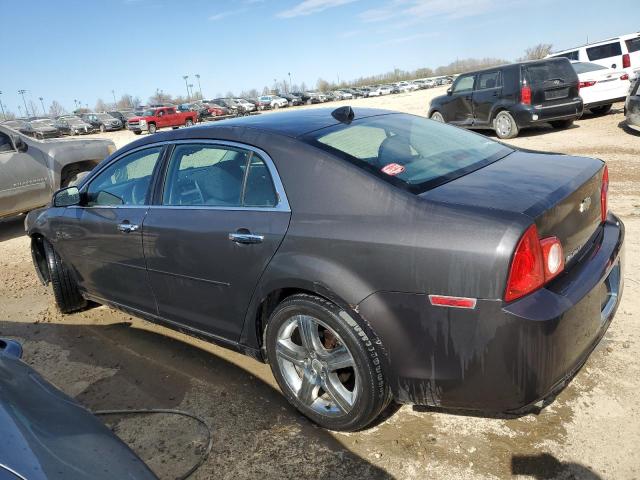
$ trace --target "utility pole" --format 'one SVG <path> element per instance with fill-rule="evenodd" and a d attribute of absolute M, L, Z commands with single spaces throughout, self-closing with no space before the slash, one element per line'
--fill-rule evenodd
<path fill-rule="evenodd" d="M 22 117 L 22 107 L 18 105 L 19 115 L 19 117 Z"/>
<path fill-rule="evenodd" d="M 76 112 L 78 109 L 78 100 L 76 99 L 74 99 L 74 104 Z M 74 112 L 75 114 L 75 111 Z"/>
<path fill-rule="evenodd" d="M 117 103 L 115 93 L 113 89 L 112 88 L 111 92 L 113 96 L 114 102 L 114 110 L 117 110 Z"/>
<path fill-rule="evenodd" d="M 43 115 L 46 116 L 47 116 L 45 108 L 43 101 L 43 97 L 39 97 L 39 99 L 41 103 L 43 111 Z"/>
<path fill-rule="evenodd" d="M 17 92 L 22 96 L 22 97 L 25 109 L 25 116 L 28 117 L 29 115 L 28 109 L 26 103 L 26 101 L 24 95 L 27 91 L 23 89 L 22 89 Z"/>
<path fill-rule="evenodd" d="M 187 98 L 188 102 L 190 100 L 189 87 L 189 86 L 187 81 L 189 77 L 188 75 L 184 75 L 183 78 L 184 79 L 188 97 Z"/>
<path fill-rule="evenodd" d="M 288 74 L 290 87 L 290 91 L 292 91 L 292 85 L 291 74 L 289 71 Z"/>
<path fill-rule="evenodd" d="M 3 120 L 6 120 L 6 114 L 2 102 L 0 98 L 0 109 L 2 112 Z M 2 95 L 2 91 L 0 91 L 0 95 Z"/>
<path fill-rule="evenodd" d="M 200 95 L 200 100 L 202 100 L 204 99 L 201 86 L 200 79 L 200 74 L 196 74 L 195 77 L 197 78 Z"/>

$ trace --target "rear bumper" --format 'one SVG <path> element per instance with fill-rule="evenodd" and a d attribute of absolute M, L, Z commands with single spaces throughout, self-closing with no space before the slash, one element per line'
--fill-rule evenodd
<path fill-rule="evenodd" d="M 492 412 L 517 411 L 557 393 L 581 367 L 605 333 L 616 311 L 622 293 L 624 225 L 612 214 L 592 246 L 587 259 L 583 259 L 563 275 L 541 290 L 508 304 L 498 300 L 479 300 L 474 310 L 432 307 L 426 295 L 382 292 L 371 295 L 359 305 L 358 311 L 377 333 L 386 350 L 392 390 L 397 402 Z"/>
<path fill-rule="evenodd" d="M 519 127 L 523 127 L 532 126 L 552 121 L 561 120 L 577 119 L 581 117 L 584 109 L 582 98 L 577 99 L 567 99 L 567 101 L 556 105 L 530 105 L 516 104 L 510 111 Z"/>
<path fill-rule="evenodd" d="M 586 109 L 598 107 L 606 105 L 610 105 L 614 103 L 620 102 L 624 102 L 626 98 L 627 97 L 623 96 L 622 97 L 610 99 L 592 101 L 584 104 L 584 108 L 586 111 Z"/>

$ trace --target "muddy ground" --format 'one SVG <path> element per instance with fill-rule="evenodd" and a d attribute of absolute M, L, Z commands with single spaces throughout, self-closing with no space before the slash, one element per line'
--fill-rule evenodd
<path fill-rule="evenodd" d="M 0 334 L 22 340 L 25 348 L 24 360 L 67 393 L 91 409 L 134 408 L 178 408 L 200 415 L 212 426 L 215 441 L 210 457 L 193 478 L 250 479 L 256 478 L 357 479 L 397 478 L 402 479 L 444 478 L 625 479 L 640 478 L 638 447 L 640 443 L 640 274 L 640 136 L 623 129 L 620 104 L 612 113 L 603 117 L 586 116 L 565 132 L 544 128 L 528 131 L 511 143 L 522 147 L 598 157 L 608 161 L 611 181 L 610 204 L 627 225 L 626 283 L 623 301 L 607 335 L 574 380 L 542 413 L 515 418 L 489 418 L 408 406 L 389 412 L 390 417 L 369 430 L 353 434 L 330 433 L 314 426 L 292 408 L 280 394 L 268 367 L 229 351 L 103 307 L 63 317 L 56 312 L 50 290 L 40 285 L 34 272 L 20 217 L 0 222 Z M 204 432 L 190 420 L 161 415 L 109 419 L 109 423 L 163 479 L 174 478 L 189 467 L 203 449 Z M 351 102 L 424 114 L 428 99 L 435 91 L 420 92 Z M 127 131 L 107 135 L 120 146 L 136 138 Z"/>

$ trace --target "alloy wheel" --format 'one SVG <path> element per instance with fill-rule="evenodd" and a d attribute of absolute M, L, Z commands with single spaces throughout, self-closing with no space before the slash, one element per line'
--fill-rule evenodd
<path fill-rule="evenodd" d="M 510 119 L 505 115 L 499 115 L 496 120 L 496 129 L 501 137 L 505 137 L 510 135 L 512 127 Z"/>
<path fill-rule="evenodd" d="M 320 415 L 329 416 L 340 416 L 348 414 L 354 406 L 357 399 L 360 381 L 353 356 L 338 334 L 320 320 L 311 316 L 301 314 L 290 317 L 280 328 L 277 335 L 276 352 L 278 366 L 288 386 L 300 402 Z"/>
<path fill-rule="evenodd" d="M 432 120 L 442 123 L 444 123 L 444 119 L 441 113 L 439 112 L 434 112 L 431 117 Z"/>

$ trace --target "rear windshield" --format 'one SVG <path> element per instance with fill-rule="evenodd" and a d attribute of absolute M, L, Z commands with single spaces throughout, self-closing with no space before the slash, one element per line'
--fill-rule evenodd
<path fill-rule="evenodd" d="M 607 68 L 603 66 L 597 64 L 585 62 L 580 62 L 574 63 L 572 65 L 574 69 L 578 74 L 590 72 L 600 70 L 606 70 Z"/>
<path fill-rule="evenodd" d="M 616 42 L 606 44 L 592 47 L 586 49 L 589 60 L 594 61 L 612 57 L 618 56 L 622 54 L 620 42 L 616 40 Z"/>
<path fill-rule="evenodd" d="M 626 42 L 627 48 L 629 53 L 640 51 L 640 36 L 638 37 L 626 40 Z"/>
<path fill-rule="evenodd" d="M 406 114 L 388 114 L 355 120 L 350 124 L 340 124 L 315 131 L 303 137 L 304 141 L 350 162 L 399 187 L 414 193 L 421 193 L 482 167 L 511 153 L 512 149 L 480 135 L 420 117 Z"/>
<path fill-rule="evenodd" d="M 566 83 L 573 82 L 571 81 L 577 82 L 577 76 L 570 63 L 568 60 L 554 60 L 550 61 L 530 64 L 524 66 L 527 80 L 531 85 L 539 84 L 543 84 L 546 82 L 556 80 L 560 80 Z"/>

